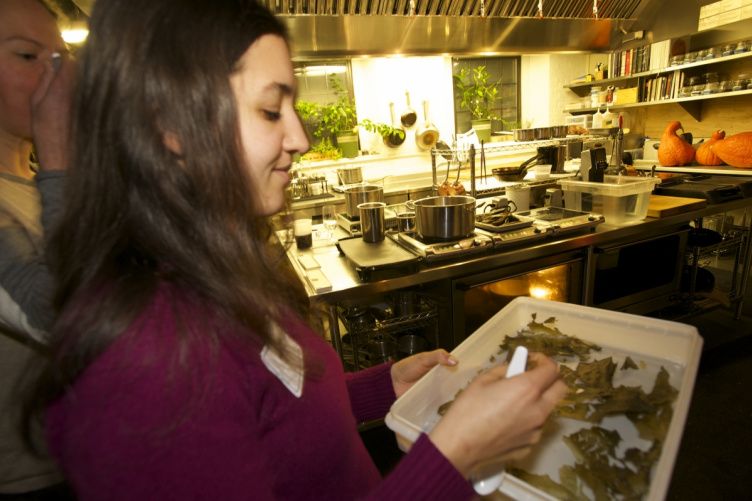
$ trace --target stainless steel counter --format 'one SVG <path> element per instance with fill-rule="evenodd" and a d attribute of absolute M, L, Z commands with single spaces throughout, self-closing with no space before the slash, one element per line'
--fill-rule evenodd
<path fill-rule="evenodd" d="M 391 274 L 387 270 L 374 275 L 370 281 L 363 280 L 334 244 L 320 239 L 314 239 L 314 246 L 304 251 L 298 250 L 293 242 L 288 251 L 288 256 L 306 286 L 310 296 L 326 303 L 349 302 L 370 296 L 446 279 L 456 278 L 492 269 L 510 266 L 523 262 L 540 259 L 559 254 L 579 250 L 586 254 L 596 245 L 635 241 L 658 236 L 686 224 L 690 221 L 715 214 L 743 209 L 752 205 L 752 199 L 740 199 L 721 204 L 709 205 L 705 208 L 659 219 L 648 218 L 633 224 L 618 227 L 605 223 L 600 225 L 592 232 L 571 234 L 533 245 L 522 244 L 518 247 L 498 250 L 468 258 L 458 258 L 432 263 L 420 262 L 416 272 L 408 273 L 398 270 Z M 333 286 L 331 291 L 316 293 L 306 279 L 306 273 L 297 258 L 304 254 L 312 255 L 321 264 L 321 270 Z M 339 228 L 336 236 L 343 238 L 349 235 Z M 284 242 L 285 233 L 280 231 L 279 236 Z"/>

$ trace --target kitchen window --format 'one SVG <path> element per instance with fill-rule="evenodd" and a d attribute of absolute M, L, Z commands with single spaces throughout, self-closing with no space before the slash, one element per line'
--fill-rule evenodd
<path fill-rule="evenodd" d="M 349 60 L 333 60 L 331 61 L 318 61 L 298 62 L 294 63 L 294 71 L 298 87 L 297 101 L 313 102 L 322 106 L 336 102 L 339 96 L 333 85 L 332 77 L 336 77 L 342 87 L 346 89 L 350 98 L 354 97 L 352 82 L 351 66 Z M 334 141 L 334 136 L 325 131 L 320 138 L 313 136 L 316 127 L 316 123 L 303 121 L 312 146 L 318 144 L 324 136 L 329 136 L 330 140 Z"/>
<path fill-rule="evenodd" d="M 520 81 L 520 56 L 515 56 L 503 57 L 452 58 L 453 74 L 458 72 L 464 67 L 471 69 L 483 66 L 489 75 L 489 82 L 501 81 L 499 88 L 499 97 L 494 104 L 492 111 L 503 120 L 492 120 L 492 132 L 505 130 L 510 131 L 516 128 L 520 128 L 520 94 L 518 85 Z M 461 97 L 460 92 L 455 88 L 455 125 L 457 133 L 465 133 L 471 129 L 471 115 L 469 111 L 460 107 Z"/>

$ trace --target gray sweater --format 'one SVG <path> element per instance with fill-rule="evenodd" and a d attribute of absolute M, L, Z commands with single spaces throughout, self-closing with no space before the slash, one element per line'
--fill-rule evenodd
<path fill-rule="evenodd" d="M 46 332 L 55 318 L 51 303 L 54 285 L 44 255 L 44 232 L 49 231 L 61 213 L 66 176 L 64 171 L 40 172 L 33 181 L 0 172 L 0 494 L 24 493 L 60 483 L 64 480 L 53 461 L 33 453 L 26 444 L 20 431 L 22 403 L 29 390 L 28 384 L 40 362 L 40 347 L 46 340 Z"/>

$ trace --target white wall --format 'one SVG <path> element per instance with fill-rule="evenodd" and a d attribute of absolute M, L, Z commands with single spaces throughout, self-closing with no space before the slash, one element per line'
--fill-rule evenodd
<path fill-rule="evenodd" d="M 353 82 L 359 122 L 366 118 L 375 122 L 392 123 L 389 106 L 390 102 L 394 103 L 395 122 L 399 124 L 400 116 L 407 109 L 406 90 L 410 95 L 410 105 L 417 112 L 418 118 L 416 124 L 406 130 L 406 141 L 398 148 L 390 148 L 384 145 L 381 136 L 364 130 L 360 131 L 361 148 L 389 157 L 421 153 L 415 142 L 415 133 L 425 122 L 422 102 L 427 99 L 429 106 L 429 118 L 439 130 L 441 139 L 451 144 L 451 135 L 454 130 L 452 75 L 451 58 L 438 56 L 433 57 L 379 58 L 353 58 L 352 63 Z"/>

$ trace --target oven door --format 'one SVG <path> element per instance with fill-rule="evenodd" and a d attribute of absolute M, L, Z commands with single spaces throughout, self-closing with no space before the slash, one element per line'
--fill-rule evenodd
<path fill-rule="evenodd" d="M 584 258 L 581 250 L 560 255 L 552 256 L 517 265 L 497 269 L 453 280 L 451 289 L 452 299 L 452 318 L 454 346 L 459 344 L 516 297 L 523 296 L 580 304 L 582 297 L 581 287 L 584 265 Z"/>
<path fill-rule="evenodd" d="M 674 304 L 678 299 L 681 288 L 681 276 L 684 263 L 684 251 L 690 229 L 687 228 L 653 238 L 619 245 L 595 247 L 591 264 L 589 286 L 586 292 L 586 305 L 638 314 L 647 314 Z"/>

